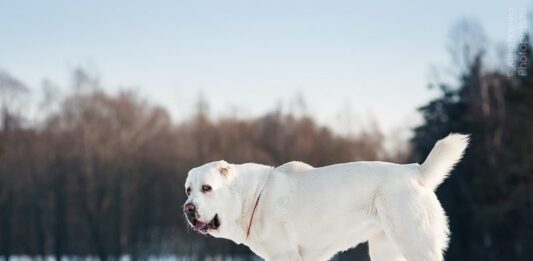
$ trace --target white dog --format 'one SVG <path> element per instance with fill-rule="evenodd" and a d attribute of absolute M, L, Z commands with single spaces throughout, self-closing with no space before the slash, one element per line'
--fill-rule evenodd
<path fill-rule="evenodd" d="M 351 248 L 362 242 L 368 241 L 371 260 L 439 261 L 443 259 L 443 252 L 447 248 L 449 231 L 446 216 L 434 192 L 447 176 L 453 167 L 460 159 L 468 143 L 468 136 L 453 134 L 437 142 L 422 166 L 418 164 L 401 165 L 383 162 L 354 162 L 315 168 L 300 162 L 291 162 L 276 168 L 258 164 L 230 164 L 224 161 L 212 162 L 189 171 L 185 186 L 188 198 L 183 208 L 187 219 L 192 227 L 201 233 L 232 240 L 246 245 L 259 256 L 267 260 L 328 260 L 338 252 Z"/>

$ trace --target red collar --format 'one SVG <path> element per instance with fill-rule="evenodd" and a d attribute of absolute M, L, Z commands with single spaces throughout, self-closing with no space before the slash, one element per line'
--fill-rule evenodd
<path fill-rule="evenodd" d="M 246 234 L 246 238 L 247 240 L 250 234 L 254 216 L 260 199 L 263 192 L 270 178 L 271 174 L 272 173 L 269 173 L 267 178 L 255 202 L 252 213 L 250 217 Z"/>
<path fill-rule="evenodd" d="M 256 201 L 250 218 L 248 226 L 246 236 L 246 238 L 247 240 L 250 234 L 251 229 L 253 220 L 255 213 L 257 207 L 263 191 L 262 190 L 258 197 Z"/>

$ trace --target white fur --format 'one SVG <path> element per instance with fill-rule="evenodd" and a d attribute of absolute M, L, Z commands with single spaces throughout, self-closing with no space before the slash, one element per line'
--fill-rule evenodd
<path fill-rule="evenodd" d="M 461 159 L 469 141 L 469 135 L 451 134 L 447 137 L 437 142 L 425 161 L 421 166 L 421 180 L 425 187 L 436 189 L 444 180 L 449 174 L 457 162 Z"/>
<path fill-rule="evenodd" d="M 403 165 L 381 162 L 354 162 L 315 168 L 300 162 L 291 162 L 276 168 L 258 164 L 230 164 L 224 161 L 208 163 L 190 171 L 185 186 L 193 191 L 186 202 L 196 204 L 202 222 L 209 222 L 217 213 L 221 223 L 219 229 L 208 231 L 212 236 L 225 238 L 247 245 L 258 255 L 267 260 L 328 260 L 338 252 L 351 248 L 362 242 L 369 241 L 369 251 L 372 260 L 440 261 L 447 246 L 449 230 L 445 214 L 433 191 L 445 178 L 462 155 L 468 141 L 468 136 L 455 134 L 438 142 L 424 163 Z M 250 235 L 246 238 L 246 232 L 255 202 L 263 190 L 254 217 Z M 213 191 L 204 193 L 199 190 L 203 184 L 213 186 Z M 228 172 L 220 173 L 220 168 L 228 168 Z"/>

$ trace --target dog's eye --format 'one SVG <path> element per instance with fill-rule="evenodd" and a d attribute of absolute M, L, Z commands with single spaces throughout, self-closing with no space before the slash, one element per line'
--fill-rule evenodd
<path fill-rule="evenodd" d="M 203 185 L 202 188 L 202 192 L 208 192 L 212 190 L 211 186 L 207 185 Z"/>
<path fill-rule="evenodd" d="M 189 196 L 190 196 L 191 192 L 191 188 L 189 186 L 186 190 L 186 195 Z"/>

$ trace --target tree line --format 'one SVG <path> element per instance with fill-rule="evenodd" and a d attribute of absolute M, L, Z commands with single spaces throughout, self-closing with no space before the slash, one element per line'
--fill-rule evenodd
<path fill-rule="evenodd" d="M 188 170 L 209 161 L 224 159 L 233 163 L 257 162 L 276 166 L 291 160 L 301 160 L 317 166 L 356 160 L 374 160 L 387 158 L 406 158 L 406 154 L 392 155 L 385 152 L 381 135 L 377 130 L 371 129 L 349 137 L 338 135 L 328 128 L 320 126 L 309 115 L 296 116 L 292 113 L 276 109 L 259 117 L 247 119 L 228 117 L 215 120 L 210 119 L 207 102 L 199 99 L 195 115 L 177 124 L 163 107 L 151 104 L 131 91 L 123 91 L 115 95 L 106 93 L 96 80 L 79 70 L 74 73 L 74 91 L 59 100 L 56 109 L 46 110 L 39 123 L 28 123 L 20 109 L 28 90 L 19 80 L 5 72 L 1 72 L 0 83 L 3 99 L 0 138 L 0 253 L 6 261 L 13 255 L 45 256 L 54 254 L 57 261 L 62 256 L 98 256 L 101 260 L 116 259 L 126 254 L 135 259 L 142 259 L 152 255 L 170 254 L 201 257 L 215 254 L 234 255 L 251 255 L 247 249 L 222 240 L 213 241 L 189 231 L 181 212 L 181 204 L 186 200 L 183 185 Z"/>

